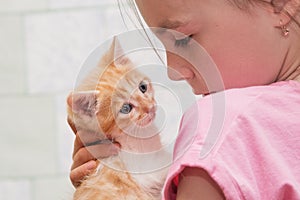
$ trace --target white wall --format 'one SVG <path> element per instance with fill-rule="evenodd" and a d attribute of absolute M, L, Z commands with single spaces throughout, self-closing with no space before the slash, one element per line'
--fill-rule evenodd
<path fill-rule="evenodd" d="M 72 88 L 79 71 L 82 62 L 93 48 L 113 35 L 125 31 L 115 0 L 0 0 L 0 132 L 0 200 L 66 200 L 71 198 L 73 189 L 68 177 L 71 160 L 72 147 L 74 137 L 66 122 L 65 101 L 66 96 Z"/>
<path fill-rule="evenodd" d="M 94 48 L 116 34 L 126 31 L 115 0 L 0 0 L 0 200 L 66 200 L 71 199 L 74 190 L 69 179 L 74 136 L 66 122 L 65 98 L 72 89 L 84 60 Z M 179 120 L 181 114 L 180 105 L 176 111 L 170 101 L 169 93 L 159 92 L 161 96 L 161 103 L 166 105 L 165 110 L 170 112 L 164 115 L 166 120 L 170 114 L 172 120 L 165 126 L 175 129 L 171 133 L 172 139 L 168 138 L 168 142 L 172 143 L 176 136 L 176 124 Z M 193 101 L 193 95 L 187 92 L 186 88 L 182 87 L 182 96 L 189 97 Z M 145 54 L 138 55 L 142 63 L 146 62 Z M 161 71 L 156 77 L 161 77 Z M 175 89 L 181 89 L 176 84 Z M 171 128 L 166 128 L 169 133 Z M 175 104 L 182 100 L 176 100 Z"/>

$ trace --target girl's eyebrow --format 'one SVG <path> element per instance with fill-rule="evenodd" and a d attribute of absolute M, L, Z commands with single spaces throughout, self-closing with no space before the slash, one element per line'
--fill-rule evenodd
<path fill-rule="evenodd" d="M 184 24 L 182 21 L 177 21 L 179 20 L 173 21 L 172 21 L 168 19 L 164 21 L 159 24 L 159 27 L 167 29 L 175 29 Z"/>
<path fill-rule="evenodd" d="M 158 28 L 158 30 L 154 31 L 158 34 L 164 33 L 167 29 L 174 29 L 172 30 L 176 29 L 184 24 L 182 21 L 177 21 L 179 20 L 174 21 L 167 19 L 159 23 Z"/>

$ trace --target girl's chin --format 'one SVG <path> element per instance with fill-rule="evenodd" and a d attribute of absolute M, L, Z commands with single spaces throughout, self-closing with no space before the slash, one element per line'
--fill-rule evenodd
<path fill-rule="evenodd" d="M 211 92 L 207 91 L 199 91 L 193 90 L 193 93 L 196 95 L 200 95 L 205 96 L 216 93 L 215 91 L 209 91 Z"/>
<path fill-rule="evenodd" d="M 204 90 L 192 88 L 193 93 L 196 95 L 205 95 L 203 96 L 210 94 L 210 92 L 206 90 Z"/>
<path fill-rule="evenodd" d="M 187 81 L 191 88 L 192 88 L 192 92 L 196 95 L 206 95 L 210 93 L 205 84 L 197 82 L 195 82 Z"/>

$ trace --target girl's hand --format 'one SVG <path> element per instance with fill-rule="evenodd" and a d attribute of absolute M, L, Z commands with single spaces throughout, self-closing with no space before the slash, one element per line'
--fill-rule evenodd
<path fill-rule="evenodd" d="M 102 158 L 108 157 L 112 155 L 116 155 L 118 152 L 118 148 L 111 143 L 105 143 L 99 144 L 100 139 L 98 134 L 94 133 L 89 133 L 81 131 L 77 131 L 73 123 L 68 119 L 69 124 L 76 136 L 74 144 L 73 157 L 73 163 L 71 168 L 70 177 L 72 184 L 76 187 L 78 187 L 85 176 L 86 176 L 93 172 L 96 168 L 98 164 L 96 160 Z"/>

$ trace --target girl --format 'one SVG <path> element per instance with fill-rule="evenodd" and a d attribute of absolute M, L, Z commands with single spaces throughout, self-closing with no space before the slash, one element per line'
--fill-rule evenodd
<path fill-rule="evenodd" d="M 149 27 L 157 27 L 166 29 L 156 34 L 167 48 L 167 57 L 169 72 L 169 77 L 174 80 L 186 80 L 193 89 L 194 93 L 206 95 L 194 107 L 187 111 L 183 117 L 174 152 L 174 162 L 171 167 L 164 189 L 164 199 L 300 199 L 300 80 L 300 0 L 294 0 L 186 0 L 136 0 L 136 5 Z M 197 56 L 197 52 L 193 51 L 191 40 L 198 42 L 205 49 L 215 62 L 222 79 L 224 87 L 216 87 L 212 90 L 207 81 L 210 77 L 203 77 L 200 67 L 192 65 L 177 55 L 168 51 L 168 47 L 173 43 L 173 47 L 192 56 Z M 99 148 L 95 146 L 84 147 L 77 132 L 74 150 L 74 161 L 70 175 L 72 181 L 75 185 L 87 174 L 96 167 L 96 163 L 88 152 L 88 148 Z M 201 150 L 205 145 L 205 139 L 209 132 L 212 119 L 219 112 L 212 109 L 212 100 L 222 94 L 225 98 L 225 113 L 217 142 L 206 156 L 201 156 Z M 99 150 L 99 157 L 106 156 L 107 150 Z M 191 133 L 191 128 L 197 124 L 197 129 Z M 173 31 L 183 33 L 179 36 L 175 35 Z M 112 153 L 116 153 L 115 148 L 111 147 Z"/>

